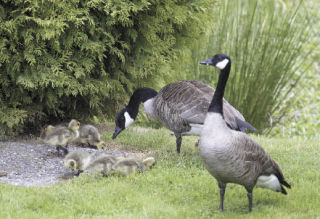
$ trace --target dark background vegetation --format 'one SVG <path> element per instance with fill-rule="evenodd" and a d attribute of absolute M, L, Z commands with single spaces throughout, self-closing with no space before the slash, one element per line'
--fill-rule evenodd
<path fill-rule="evenodd" d="M 199 66 L 198 62 L 220 52 L 229 53 L 233 64 L 231 77 L 226 92 L 226 99 L 242 112 L 249 122 L 266 133 L 281 121 L 293 121 L 287 119 L 296 104 L 293 91 L 306 77 L 312 75 L 309 71 L 320 71 L 313 66 L 309 68 L 319 56 L 311 55 L 317 44 L 316 33 L 313 28 L 317 24 L 319 16 L 313 1 L 276 1 L 179 0 L 175 1 L 138 0 L 132 1 L 115 0 L 29 1 L 15 1 L 3 0 L 0 7 L 0 133 L 13 134 L 39 129 L 45 124 L 76 118 L 86 122 L 96 118 L 100 121 L 113 120 L 115 113 L 124 105 L 135 88 L 142 86 L 149 86 L 158 90 L 167 83 L 185 79 L 199 79 L 214 86 L 218 75 L 213 69 Z M 139 116 L 140 123 L 146 122 L 147 118 Z"/>

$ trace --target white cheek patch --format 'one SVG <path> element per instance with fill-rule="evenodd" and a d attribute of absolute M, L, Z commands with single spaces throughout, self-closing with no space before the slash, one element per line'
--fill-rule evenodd
<path fill-rule="evenodd" d="M 125 128 L 129 127 L 134 121 L 135 120 L 131 118 L 128 112 L 126 112 L 124 113 L 125 121 Z"/>
<path fill-rule="evenodd" d="M 154 117 L 154 111 L 153 102 L 154 98 L 152 98 L 144 102 L 144 108 L 147 114 L 151 116 L 152 117 Z"/>
<path fill-rule="evenodd" d="M 277 177 L 273 174 L 269 175 L 271 176 L 263 176 L 263 175 L 258 177 L 256 185 L 257 187 L 266 188 L 270 189 L 274 191 L 281 191 L 281 186 L 279 181 Z"/>
<path fill-rule="evenodd" d="M 218 62 L 215 66 L 221 70 L 223 70 L 229 62 L 229 60 L 228 59 L 224 59 L 223 61 Z"/>

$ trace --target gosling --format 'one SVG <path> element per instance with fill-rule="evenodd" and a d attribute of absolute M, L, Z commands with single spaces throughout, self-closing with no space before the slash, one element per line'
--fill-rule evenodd
<path fill-rule="evenodd" d="M 75 175 L 77 175 L 77 176 L 84 171 L 84 170 L 88 165 L 90 163 L 91 159 L 90 153 L 83 151 L 78 150 L 67 154 L 67 155 L 64 160 L 64 163 L 66 167 L 73 171 L 77 171 Z"/>
<path fill-rule="evenodd" d="M 79 138 L 77 139 L 80 143 L 84 144 L 88 144 L 89 147 L 95 147 L 100 150 L 104 150 L 106 149 L 106 145 L 105 142 L 100 140 L 100 135 L 98 129 L 92 125 L 84 125 L 80 127 L 79 132 Z"/>
<path fill-rule="evenodd" d="M 152 157 L 148 157 L 142 161 L 132 158 L 127 158 L 121 159 L 115 163 L 112 167 L 112 169 L 122 174 L 127 176 L 133 173 L 140 172 L 141 172 L 151 169 L 149 168 L 155 164 L 155 159 Z"/>
<path fill-rule="evenodd" d="M 76 120 L 72 119 L 74 120 L 71 120 L 67 127 L 61 127 L 53 129 L 43 140 L 46 144 L 48 144 L 52 146 L 55 146 L 58 152 L 58 156 L 60 156 L 60 151 L 62 150 L 63 151 L 63 155 L 67 155 L 68 151 L 66 147 L 68 143 L 75 139 L 79 137 L 79 130 L 80 122 Z"/>
<path fill-rule="evenodd" d="M 106 154 L 102 154 L 92 161 L 85 170 L 84 172 L 89 173 L 101 173 L 103 177 L 104 176 L 108 176 L 108 174 L 112 171 L 112 167 L 119 159 L 123 159 L 121 158 Z"/>
<path fill-rule="evenodd" d="M 40 137 L 42 140 L 53 131 L 56 127 L 52 125 L 48 125 L 42 132 L 40 136 Z"/>

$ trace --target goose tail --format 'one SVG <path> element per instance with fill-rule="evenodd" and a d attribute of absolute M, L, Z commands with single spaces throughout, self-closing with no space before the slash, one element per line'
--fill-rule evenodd
<path fill-rule="evenodd" d="M 291 185 L 289 184 L 284 180 L 283 179 L 280 183 L 290 189 L 291 189 Z"/>
<path fill-rule="evenodd" d="M 256 131 L 258 130 L 249 123 L 245 121 L 241 120 L 237 118 L 236 117 L 236 121 L 237 125 L 239 128 L 241 132 L 245 132 L 247 130 L 254 132 L 258 132 Z"/>

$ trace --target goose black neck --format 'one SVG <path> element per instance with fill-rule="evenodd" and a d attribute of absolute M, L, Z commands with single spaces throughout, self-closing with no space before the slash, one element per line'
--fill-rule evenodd
<path fill-rule="evenodd" d="M 144 87 L 142 88 L 140 88 L 136 89 L 130 98 L 130 100 L 127 106 L 127 110 L 131 117 L 131 118 L 136 119 L 139 109 L 139 106 L 141 102 L 144 102 L 156 96 L 158 92 L 150 88 Z"/>
<path fill-rule="evenodd" d="M 229 62 L 226 67 L 222 70 L 220 72 L 218 83 L 213 97 L 208 109 L 208 112 L 214 112 L 223 115 L 223 99 L 225 87 L 226 86 L 229 75 L 230 74 L 231 62 Z"/>

